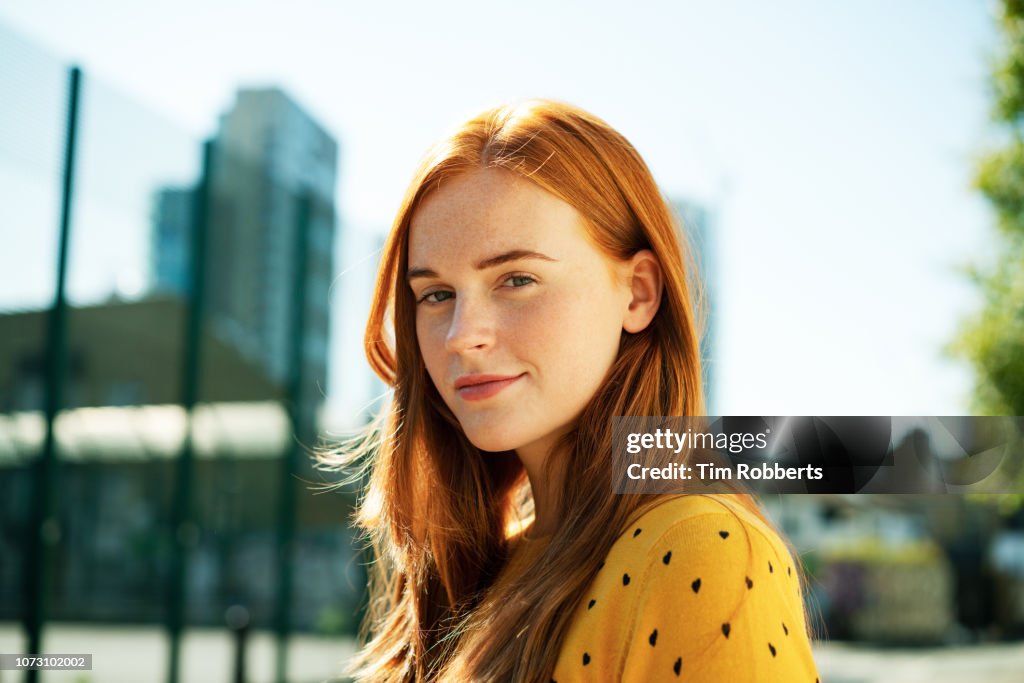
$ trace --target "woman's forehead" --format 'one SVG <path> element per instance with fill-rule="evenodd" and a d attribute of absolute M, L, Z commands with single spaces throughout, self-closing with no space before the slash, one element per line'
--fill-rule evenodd
<path fill-rule="evenodd" d="M 509 250 L 519 249 L 543 252 L 552 249 L 571 249 L 573 242 L 585 238 L 580 215 L 573 207 L 531 182 L 502 169 L 479 169 L 445 180 L 420 203 L 410 221 L 409 254 L 410 267 L 418 267 L 420 260 L 455 256 L 475 262 Z"/>

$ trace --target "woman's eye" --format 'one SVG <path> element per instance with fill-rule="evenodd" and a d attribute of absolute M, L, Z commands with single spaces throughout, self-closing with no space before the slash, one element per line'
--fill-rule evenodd
<path fill-rule="evenodd" d="M 510 275 L 504 282 L 509 284 L 513 288 L 520 288 L 535 282 L 533 277 L 526 275 Z"/>
<path fill-rule="evenodd" d="M 452 297 L 454 293 L 444 290 L 437 290 L 423 294 L 416 303 L 440 303 Z"/>

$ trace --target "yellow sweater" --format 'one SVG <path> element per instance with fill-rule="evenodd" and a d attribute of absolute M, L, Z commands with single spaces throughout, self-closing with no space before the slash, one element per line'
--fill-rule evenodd
<path fill-rule="evenodd" d="M 819 680 L 806 629 L 801 595 L 794 561 L 778 536 L 754 515 L 727 495 L 692 494 L 670 500 L 648 511 L 617 539 L 576 611 L 551 679 L 559 683 L 582 681 L 683 681 L 716 683 L 738 681 L 813 683 Z M 510 563 L 509 570 L 542 547 L 545 540 L 522 540 Z"/>

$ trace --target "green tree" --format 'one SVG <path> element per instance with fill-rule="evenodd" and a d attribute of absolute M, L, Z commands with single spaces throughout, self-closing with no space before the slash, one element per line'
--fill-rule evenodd
<path fill-rule="evenodd" d="M 964 323 L 952 347 L 955 353 L 967 359 L 973 368 L 975 377 L 973 412 L 984 415 L 1024 415 L 1024 0 L 1003 0 L 999 5 L 999 25 L 1003 41 L 994 59 L 991 82 L 992 117 L 999 132 L 999 145 L 983 152 L 978 159 L 973 184 L 990 202 L 997 219 L 997 250 L 991 263 L 970 268 L 969 273 L 984 297 L 981 310 Z M 1015 507 L 1024 503 L 1024 494 L 1001 499 L 1001 507 Z"/>
<path fill-rule="evenodd" d="M 975 371 L 976 382 L 973 407 L 978 414 L 1024 415 L 1024 0 L 1002 0 L 999 21 L 1005 43 L 995 59 L 992 81 L 993 117 L 1002 134 L 1000 146 L 986 151 L 979 157 L 973 183 L 988 199 L 996 214 L 998 249 L 993 263 L 972 268 L 969 273 L 985 298 L 981 311 L 965 323 L 954 345 L 955 351 L 967 358 Z"/>

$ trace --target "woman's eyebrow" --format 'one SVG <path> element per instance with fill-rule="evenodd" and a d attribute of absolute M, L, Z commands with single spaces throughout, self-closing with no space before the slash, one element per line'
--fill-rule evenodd
<path fill-rule="evenodd" d="M 520 249 L 515 249 L 489 257 L 477 263 L 474 267 L 478 270 L 482 270 L 498 266 L 511 261 L 530 259 L 538 259 L 557 263 L 557 259 L 551 257 L 536 251 Z M 414 268 L 409 270 L 406 277 L 407 281 L 412 281 L 413 279 L 427 277 L 438 277 L 437 273 L 429 268 Z"/>

